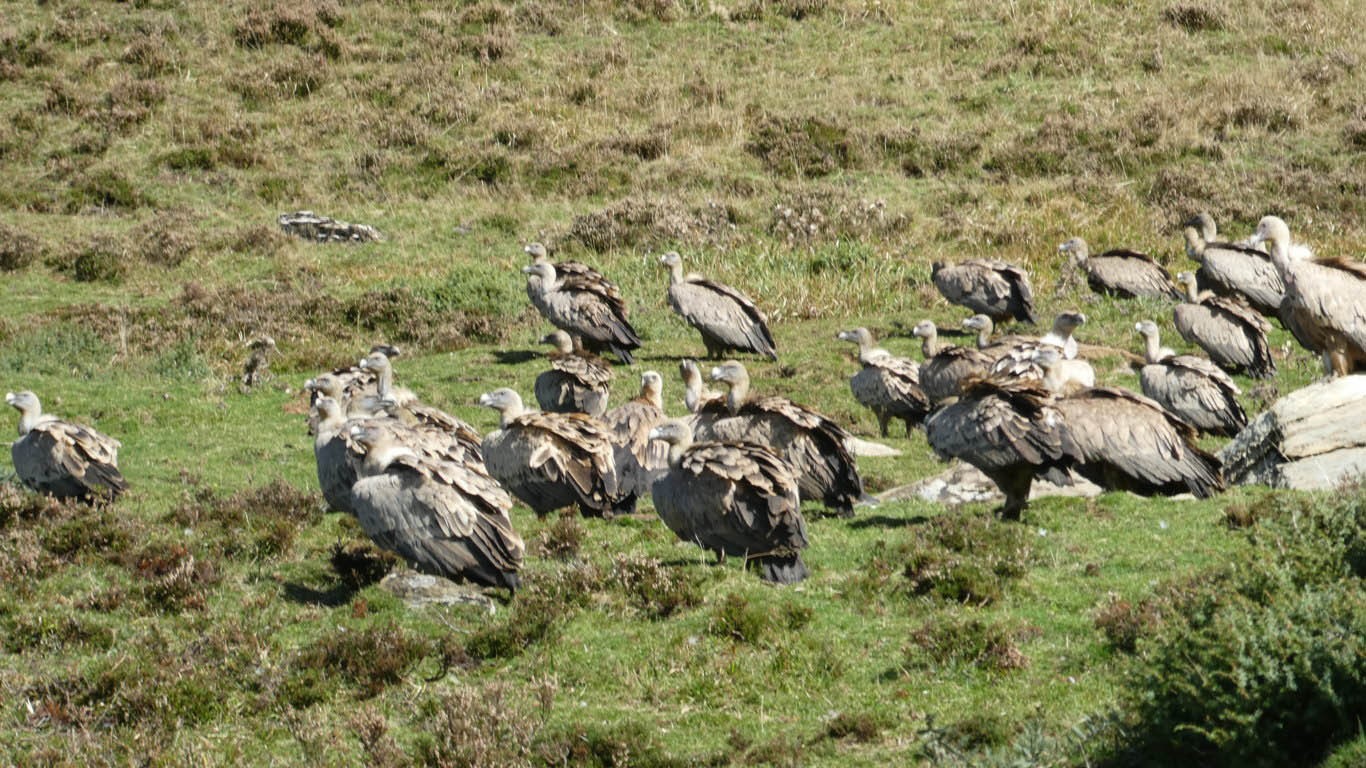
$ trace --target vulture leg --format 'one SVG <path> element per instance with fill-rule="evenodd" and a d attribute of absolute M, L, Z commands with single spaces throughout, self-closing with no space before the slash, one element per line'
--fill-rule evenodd
<path fill-rule="evenodd" d="M 887 439 L 889 432 L 889 423 L 891 419 L 891 414 L 886 411 L 882 411 L 877 414 L 881 436 Z"/>
<path fill-rule="evenodd" d="M 1020 521 L 1021 513 L 1027 504 L 1032 483 L 1032 473 L 1026 472 L 1017 472 L 1008 477 L 996 477 L 992 478 L 1000 488 L 1005 496 L 1005 504 L 998 510 L 1003 520 Z"/>
<path fill-rule="evenodd" d="M 726 553 L 722 550 L 719 549 L 715 551 L 716 559 L 716 565 L 720 566 L 725 564 L 726 560 Z"/>

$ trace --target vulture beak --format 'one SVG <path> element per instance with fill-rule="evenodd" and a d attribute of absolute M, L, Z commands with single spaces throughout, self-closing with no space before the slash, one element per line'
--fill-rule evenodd
<path fill-rule="evenodd" d="M 484 393 L 479 397 L 478 404 L 482 406 L 490 407 L 494 407 L 493 399 L 490 393 Z"/>
<path fill-rule="evenodd" d="M 307 391 L 314 391 L 317 384 L 315 378 L 310 378 L 303 384 L 303 388 Z"/>
<path fill-rule="evenodd" d="M 661 428 L 658 427 L 651 429 L 647 436 L 647 439 L 652 440 L 661 438 L 663 435 Z"/>
<path fill-rule="evenodd" d="M 530 274 L 534 271 L 531 265 L 523 267 L 521 271 L 526 274 Z"/>
<path fill-rule="evenodd" d="M 1250 237 L 1248 242 L 1252 245 L 1257 245 L 1263 242 L 1266 238 L 1265 234 L 1259 226 L 1257 231 Z"/>
<path fill-rule="evenodd" d="M 533 252 L 532 246 L 528 245 L 524 247 L 524 252 L 529 254 Z"/>
<path fill-rule="evenodd" d="M 1135 331 L 1142 332 L 1142 325 L 1141 323 L 1137 323 L 1134 327 Z"/>
<path fill-rule="evenodd" d="M 1066 243 L 1062 243 L 1064 244 L 1059 245 L 1057 249 L 1059 253 L 1066 253 L 1069 249 Z"/>
<path fill-rule="evenodd" d="M 710 378 L 715 381 L 722 380 L 724 375 L 722 369 L 719 367 L 714 367 L 710 374 Z"/>

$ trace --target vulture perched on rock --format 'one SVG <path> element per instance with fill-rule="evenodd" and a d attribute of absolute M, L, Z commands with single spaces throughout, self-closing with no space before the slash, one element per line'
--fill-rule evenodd
<path fill-rule="evenodd" d="M 633 362 L 632 351 L 641 347 L 641 340 L 628 320 L 625 306 L 619 297 L 615 298 L 593 287 L 584 285 L 572 275 L 561 277 L 550 262 L 539 262 L 524 267 L 523 271 L 527 276 L 527 290 L 533 304 L 551 324 L 579 338 L 584 347 L 596 353 L 610 351 L 628 365 Z"/>
<path fill-rule="evenodd" d="M 684 421 L 670 421 L 652 430 L 649 437 L 669 443 L 668 470 L 652 484 L 653 503 L 663 523 L 681 539 L 715 552 L 719 560 L 730 554 L 756 566 L 762 579 L 783 585 L 802 581 L 808 573 L 799 553 L 808 545 L 805 521 L 801 515 L 798 485 L 788 464 L 766 448 L 752 443 L 720 442 L 693 442 L 691 431 Z"/>
<path fill-rule="evenodd" d="M 1343 375 L 1366 369 L 1366 264 L 1340 258 L 1315 257 L 1303 247 L 1292 244 L 1287 224 L 1278 217 L 1267 216 L 1260 221 L 1253 237 L 1254 243 L 1269 242 L 1271 255 L 1286 286 L 1285 296 L 1280 308 L 1280 319 L 1304 347 L 1321 355 L 1326 376 Z"/>
<path fill-rule="evenodd" d="M 1016 520 L 1027 502 L 1032 478 L 1041 474 L 1053 474 L 1070 469 L 1108 490 L 1127 490 L 1142 495 L 1191 493 L 1204 498 L 1224 488 L 1219 460 L 1195 446 L 1195 430 L 1148 398 L 1121 389 L 1093 388 L 1058 398 L 1037 381 L 994 376 L 970 383 L 959 400 L 933 415 L 927 422 L 927 440 L 939 456 L 958 458 L 977 467 L 997 484 L 1007 499 L 1001 511 L 1005 518 Z"/>
<path fill-rule="evenodd" d="M 851 391 L 858 402 L 871 410 L 877 417 L 881 435 L 887 438 L 889 422 L 894 418 L 904 422 L 908 436 L 916 424 L 921 423 L 930 409 L 930 401 L 919 383 L 919 366 L 913 361 L 892 356 L 887 350 L 874 347 L 874 339 L 867 329 L 861 327 L 840 332 L 836 338 L 856 344 L 859 348 L 859 361 L 862 367 L 850 380 Z"/>
<path fill-rule="evenodd" d="M 929 444 L 942 459 L 957 458 L 979 469 L 998 486 L 1006 498 L 1000 514 L 1006 519 L 1017 520 L 1027 503 L 1033 478 L 1043 472 L 1064 470 L 1071 461 L 1066 449 L 1066 430 L 1061 417 L 1053 405 L 1053 398 L 1039 381 L 1002 377 L 972 379 L 955 402 L 939 410 L 926 421 L 926 432 Z"/>
<path fill-rule="evenodd" d="M 1172 495 L 1188 491 L 1201 499 L 1224 489 L 1221 466 L 1218 459 L 1195 446 L 1196 432 L 1192 427 L 1167 411 L 1155 401 L 1124 389 L 1097 387 L 1054 400 L 1054 408 L 1062 415 L 1067 436 L 1066 449 L 1078 474 L 1109 490 L 1125 490 L 1142 495 Z"/>
<path fill-rule="evenodd" d="M 1199 291 L 1194 273 L 1182 272 L 1177 278 L 1186 289 L 1186 301 L 1173 307 L 1174 325 L 1183 338 L 1205 350 L 1217 365 L 1235 371 L 1245 371 L 1252 376 L 1262 378 L 1273 376 L 1277 369 L 1266 334 L 1270 327 L 1266 321 L 1240 298 L 1219 297 L 1209 292 Z"/>
<path fill-rule="evenodd" d="M 1145 364 L 1140 371 L 1140 381 L 1144 394 L 1202 432 L 1223 436 L 1232 437 L 1247 425 L 1247 415 L 1235 397 L 1241 392 L 1236 383 L 1221 369 L 1206 359 L 1190 355 L 1176 355 L 1172 350 L 1160 347 L 1160 331 L 1153 321 L 1143 321 L 1135 324 L 1135 330 L 1145 338 Z"/>
<path fill-rule="evenodd" d="M 376 394 L 376 377 L 374 373 L 363 369 L 358 365 L 351 366 L 339 368 L 305 382 L 304 388 L 311 393 L 310 406 L 315 405 L 318 399 L 324 396 L 331 397 L 336 400 L 344 412 L 350 414 L 351 403 L 367 395 Z M 387 344 L 376 344 L 370 348 L 369 353 L 379 352 L 391 360 L 401 355 L 401 348 Z"/>
<path fill-rule="evenodd" d="M 1286 286 L 1269 254 L 1254 247 L 1217 241 L 1217 228 L 1212 218 L 1203 212 L 1182 225 L 1187 255 L 1201 265 L 1195 274 L 1200 286 L 1220 296 L 1240 296 L 1261 314 L 1271 316 L 1278 314 Z"/>
<path fill-rule="evenodd" d="M 992 358 L 974 347 L 964 346 L 939 347 L 937 327 L 930 320 L 922 320 L 913 328 L 913 335 L 922 339 L 922 352 L 924 361 L 920 368 L 921 385 L 931 403 L 936 405 L 958 395 L 964 383 L 970 378 L 983 375 L 988 372 L 994 362 Z"/>
<path fill-rule="evenodd" d="M 1014 320 L 1031 324 L 1037 322 L 1028 274 L 1021 268 L 996 260 L 978 260 L 974 259 L 951 265 L 936 261 L 932 266 L 932 281 L 941 294 L 951 303 L 968 308 L 971 312 L 988 315 L 995 322 Z"/>
<path fill-rule="evenodd" d="M 1059 251 L 1070 255 L 1070 263 L 1085 270 L 1088 282 L 1093 291 L 1128 298 L 1147 296 L 1155 297 L 1178 298 L 1179 294 L 1171 282 L 1170 273 L 1145 254 L 1127 250 L 1110 250 L 1096 256 L 1091 256 L 1086 241 L 1080 238 L 1072 238 L 1059 246 Z"/>
<path fill-rule="evenodd" d="M 575 504 L 586 516 L 612 516 L 620 499 L 610 433 L 600 421 L 579 413 L 558 414 L 524 410 L 521 398 L 514 390 L 503 388 L 480 396 L 479 403 L 501 412 L 500 428 L 486 436 L 482 444 L 488 472 L 514 495 L 540 516 Z"/>
<path fill-rule="evenodd" d="M 745 367 L 737 361 L 728 361 L 712 369 L 711 378 L 727 385 L 726 415 L 711 424 L 710 432 L 717 440 L 732 442 L 753 442 L 770 448 L 792 466 L 803 499 L 818 501 L 841 516 L 852 516 L 854 505 L 866 499 L 854 459 L 847 448 L 848 432 L 822 415 L 780 396 L 750 398 L 749 393 L 750 380 Z"/>
<path fill-rule="evenodd" d="M 556 348 L 550 355 L 551 369 L 538 375 L 535 381 L 534 390 L 538 404 L 542 410 L 552 412 L 581 412 L 598 418 L 606 411 L 613 372 L 605 361 L 593 355 L 575 353 L 571 336 L 561 329 L 540 339 L 542 343 L 551 344 Z"/>
<path fill-rule="evenodd" d="M 661 374 L 654 371 L 646 371 L 641 376 L 640 392 L 636 398 L 606 412 L 602 420 L 610 432 L 614 450 L 614 461 L 619 479 L 619 493 L 622 497 L 621 508 L 633 508 L 636 499 L 649 493 L 651 484 L 657 475 L 667 467 L 668 447 L 663 441 L 649 439 L 650 430 L 667 420 L 663 407 Z"/>
<path fill-rule="evenodd" d="M 776 346 L 765 316 L 749 297 L 732 287 L 694 274 L 683 275 L 681 255 L 671 251 L 660 256 L 660 262 L 670 273 L 668 300 L 672 309 L 700 333 L 709 357 L 723 357 L 728 351 L 749 352 L 777 360 Z"/>
<path fill-rule="evenodd" d="M 18 428 L 19 439 L 11 444 L 12 459 L 16 474 L 25 485 L 39 493 L 63 499 L 76 499 L 87 502 L 112 501 L 129 488 L 117 465 L 117 453 L 122 443 L 87 426 L 66 421 L 42 411 L 39 399 L 31 390 L 6 394 L 6 402 L 20 413 Z"/>
<path fill-rule="evenodd" d="M 516 591 L 525 548 L 521 537 L 514 531 L 508 513 L 513 502 L 505 490 L 479 467 L 429 458 L 398 441 L 396 433 L 381 426 L 355 424 L 347 430 L 354 452 L 362 458 L 357 462 L 358 478 L 352 489 L 352 503 L 361 528 L 379 546 L 399 554 L 424 573 Z"/>

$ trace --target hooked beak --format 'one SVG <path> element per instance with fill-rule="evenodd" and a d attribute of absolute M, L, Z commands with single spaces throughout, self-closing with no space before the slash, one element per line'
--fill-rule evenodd
<path fill-rule="evenodd" d="M 478 404 L 482 406 L 491 407 L 493 406 L 493 399 L 490 393 L 484 393 L 479 397 Z"/>

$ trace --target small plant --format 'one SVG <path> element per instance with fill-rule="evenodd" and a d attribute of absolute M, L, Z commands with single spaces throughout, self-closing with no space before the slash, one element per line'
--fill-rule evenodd
<path fill-rule="evenodd" d="M 566 561 L 577 557 L 586 533 L 579 517 L 571 515 L 560 515 L 539 535 L 538 550 L 541 556 Z"/>
<path fill-rule="evenodd" d="M 362 627 L 340 627 L 301 652 L 292 668 L 306 681 L 310 674 L 319 671 L 332 671 L 357 687 L 362 698 L 373 697 L 389 686 L 400 681 L 409 669 L 424 657 L 431 655 L 437 650 L 432 642 L 389 621 Z"/>
<path fill-rule="evenodd" d="M 205 606 L 208 589 L 219 582 L 220 577 L 215 566 L 210 562 L 197 558 L 181 544 L 154 543 L 148 546 L 130 560 L 133 573 L 139 583 L 139 593 L 148 604 L 161 611 L 176 612 L 187 609 L 201 609 Z"/>
<path fill-rule="evenodd" d="M 1137 648 L 1138 640 L 1152 634 L 1160 625 L 1160 616 L 1152 602 L 1148 600 L 1140 601 L 1137 605 L 1112 595 L 1108 603 L 1095 613 L 1094 624 L 1102 633 L 1111 647 L 1126 653 L 1133 653 Z"/>
<path fill-rule="evenodd" d="M 9 271 L 16 271 L 26 267 L 43 256 L 42 246 L 37 239 L 26 232 L 17 228 L 6 225 L 0 223 L 0 270 Z"/>
<path fill-rule="evenodd" d="M 912 633 L 911 640 L 904 653 L 904 662 L 908 668 L 927 668 L 936 665 L 972 666 L 995 672 L 1003 672 L 1023 668 L 1030 662 L 1016 644 L 1022 632 L 997 623 L 990 623 L 974 617 L 965 619 L 957 618 L 928 623 Z"/>
<path fill-rule="evenodd" d="M 700 589 L 689 571 L 665 568 L 658 560 L 648 557 L 621 555 L 614 558 L 607 580 L 621 587 L 632 606 L 647 616 L 658 619 L 665 618 L 685 609 L 700 604 L 702 600 Z"/>
<path fill-rule="evenodd" d="M 398 558 L 389 552 L 379 549 L 368 541 L 334 545 L 329 561 L 332 568 L 344 585 L 353 590 L 359 590 L 378 582 L 398 564 Z"/>

